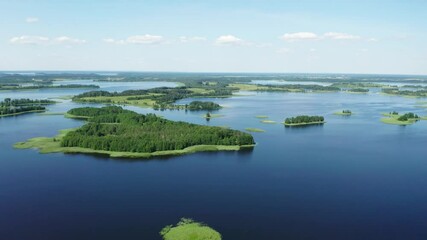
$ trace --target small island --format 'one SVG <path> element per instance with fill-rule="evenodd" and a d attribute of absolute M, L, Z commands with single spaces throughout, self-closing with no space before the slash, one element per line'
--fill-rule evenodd
<path fill-rule="evenodd" d="M 219 104 L 213 102 L 207 101 L 192 101 L 190 104 L 186 105 L 185 104 L 185 109 L 191 111 L 209 110 L 208 111 L 218 110 L 222 108 Z"/>
<path fill-rule="evenodd" d="M 368 93 L 369 91 L 369 89 L 365 88 L 351 88 L 347 90 L 347 92 L 352 93 Z"/>
<path fill-rule="evenodd" d="M 221 240 L 222 238 L 221 234 L 208 226 L 204 224 L 195 221 L 191 219 L 183 218 L 175 225 L 169 225 L 163 228 L 160 232 L 161 237 L 165 240 L 191 240 L 189 239 L 196 240 Z"/>
<path fill-rule="evenodd" d="M 257 128 L 245 128 L 246 131 L 251 132 L 265 132 L 265 130 Z"/>
<path fill-rule="evenodd" d="M 58 136 L 51 138 L 44 137 L 31 139 L 25 142 L 21 142 L 14 145 L 15 148 L 38 148 L 41 153 L 63 152 L 68 153 L 90 153 L 105 154 L 111 157 L 136 158 L 145 158 L 157 156 L 176 155 L 205 151 L 239 150 L 243 148 L 253 147 L 255 143 L 252 135 L 240 131 L 218 127 L 205 126 L 183 122 L 176 122 L 159 117 L 154 114 L 143 115 L 115 106 L 99 108 L 87 107 L 73 109 L 68 112 L 69 116 L 87 120 L 87 123 L 78 129 L 64 130 Z"/>
<path fill-rule="evenodd" d="M 320 125 L 325 123 L 324 117 L 322 116 L 312 116 L 302 115 L 296 117 L 286 118 L 283 124 L 288 127 L 299 126 L 316 125 Z"/>
<path fill-rule="evenodd" d="M 30 113 L 39 112 L 44 112 L 46 109 L 43 105 L 53 104 L 57 102 L 49 100 L 41 100 L 21 99 L 17 99 L 5 98 L 4 101 L 0 102 L 0 117 L 3 117 L 12 116 Z"/>
<path fill-rule="evenodd" d="M 353 115 L 351 114 L 353 113 L 349 110 L 343 110 L 340 112 L 335 112 L 334 115 L 349 116 Z"/>
<path fill-rule="evenodd" d="M 394 111 L 389 113 L 384 113 L 381 115 L 386 116 L 388 117 L 386 118 L 381 118 L 381 122 L 388 124 L 401 125 L 410 125 L 420 120 L 426 120 L 426 118 L 425 117 L 421 117 L 416 114 L 412 113 L 412 112 L 401 115 L 398 112 Z"/>

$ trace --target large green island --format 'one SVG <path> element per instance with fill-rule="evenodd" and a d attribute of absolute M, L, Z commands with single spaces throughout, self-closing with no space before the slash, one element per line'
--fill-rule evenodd
<path fill-rule="evenodd" d="M 301 115 L 301 116 L 286 118 L 284 122 L 282 123 L 287 127 L 299 126 L 316 125 L 320 125 L 325 123 L 324 117 L 322 116 L 311 116 Z"/>
<path fill-rule="evenodd" d="M 68 113 L 68 117 L 86 118 L 88 122 L 80 128 L 64 130 L 58 135 L 52 138 L 42 137 L 30 139 L 25 142 L 16 143 L 13 147 L 22 149 L 31 148 L 37 148 L 42 153 L 62 152 L 67 153 L 82 153 L 105 154 L 111 157 L 136 158 L 147 158 L 156 156 L 177 155 L 203 151 L 239 150 L 243 148 L 253 147 L 255 143 L 252 135 L 240 131 L 217 127 L 205 126 L 183 122 L 178 122 L 164 119 L 153 114 L 143 115 L 114 106 L 99 108 L 88 107 L 71 109 Z"/>
<path fill-rule="evenodd" d="M 420 120 L 427 120 L 427 117 L 421 117 L 416 114 L 409 112 L 411 113 L 406 113 L 402 115 L 395 111 L 388 113 L 383 113 L 382 115 L 388 117 L 386 118 L 381 118 L 381 122 L 388 124 L 399 125 L 410 125 Z"/>

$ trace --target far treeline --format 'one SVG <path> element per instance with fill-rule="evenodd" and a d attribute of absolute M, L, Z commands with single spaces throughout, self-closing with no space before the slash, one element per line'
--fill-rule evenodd
<path fill-rule="evenodd" d="M 191 146 L 202 145 L 234 145 L 232 146 L 254 145 L 254 138 L 249 134 L 240 131 L 217 127 L 205 126 L 182 122 L 177 122 L 164 119 L 153 114 L 144 115 L 140 114 L 114 106 L 100 108 L 89 108 L 91 107 L 71 109 L 68 113 L 71 115 L 88 117 L 88 123 L 76 130 L 68 133 L 61 141 L 61 147 L 77 147 L 116 152 L 133 152 L 150 153 L 158 151 L 175 150 L 180 150 Z"/>
<path fill-rule="evenodd" d="M 301 124 L 301 125 L 305 124 L 318 123 L 323 123 L 324 121 L 324 117 L 322 116 L 312 116 L 303 115 L 294 117 L 286 118 L 284 122 L 284 123 L 290 125 L 296 125 Z"/>
<path fill-rule="evenodd" d="M 134 101 L 145 100 L 149 100 L 155 102 L 151 105 L 155 110 L 174 109 L 203 110 L 215 110 L 221 108 L 216 103 L 196 101 L 189 105 L 176 105 L 175 102 L 184 98 L 199 97 L 217 97 L 232 96 L 232 90 L 230 89 L 214 87 L 199 88 L 177 87 L 175 88 L 161 87 L 157 88 L 142 90 L 129 90 L 121 92 L 95 91 L 86 92 L 73 97 L 73 101 L 84 102 L 91 102 L 112 103 L 121 104 L 119 103 L 129 104 Z"/>
<path fill-rule="evenodd" d="M 42 105 L 53 104 L 56 102 L 49 100 L 41 100 L 21 99 L 17 99 L 5 98 L 5 100 L 0 102 L 0 116 L 9 116 L 26 113 L 44 111 L 46 108 Z"/>

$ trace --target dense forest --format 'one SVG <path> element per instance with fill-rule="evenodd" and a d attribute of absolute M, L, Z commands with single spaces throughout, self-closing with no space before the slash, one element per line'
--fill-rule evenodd
<path fill-rule="evenodd" d="M 184 106 L 186 107 L 185 108 L 191 111 L 206 110 L 212 111 L 213 110 L 217 110 L 221 109 L 221 106 L 218 104 L 213 102 L 205 101 L 193 101 L 189 104 Z"/>
<path fill-rule="evenodd" d="M 21 105 L 37 105 L 54 104 L 55 102 L 56 101 L 48 100 L 32 100 L 27 98 L 25 99 L 17 99 L 5 98 L 3 102 L 2 100 L 0 103 L 0 107 L 23 106 Z"/>
<path fill-rule="evenodd" d="M 400 90 L 396 88 L 386 88 L 382 89 L 382 92 L 387 94 L 398 95 L 406 96 L 419 97 L 427 97 L 427 90 L 419 90 L 415 91 L 405 90 Z"/>
<path fill-rule="evenodd" d="M 285 119 L 285 124 L 302 124 L 311 123 L 324 122 L 324 117 L 322 116 L 311 116 L 303 115 L 301 116 L 300 116 L 288 118 Z"/>
<path fill-rule="evenodd" d="M 56 102 L 49 100 L 41 100 L 21 99 L 17 99 L 5 98 L 4 100 L 0 102 L 0 116 L 9 115 L 13 115 L 26 112 L 40 111 L 44 111 L 46 108 L 41 105 L 52 104 Z"/>
<path fill-rule="evenodd" d="M 369 92 L 369 89 L 365 88 L 352 88 L 346 91 L 357 93 L 365 93 Z"/>
<path fill-rule="evenodd" d="M 419 119 L 419 116 L 417 114 L 411 113 L 407 113 L 401 116 L 399 116 L 397 120 L 402 121 L 406 121 L 415 119 Z"/>
<path fill-rule="evenodd" d="M 142 90 L 129 90 L 121 92 L 95 91 L 86 92 L 73 97 L 73 101 L 84 102 L 92 102 L 113 103 L 111 99 L 101 98 L 104 97 L 126 97 L 122 103 L 128 103 L 131 101 L 150 99 L 156 103 L 152 106 L 156 110 L 173 109 L 204 110 L 199 107 L 206 108 L 205 110 L 215 110 L 220 108 L 220 106 L 214 103 L 195 101 L 191 106 L 179 105 L 173 104 L 177 101 L 185 98 L 196 97 L 218 97 L 229 96 L 233 93 L 231 89 L 221 89 L 217 88 L 213 89 L 208 88 L 202 90 L 204 91 L 197 92 L 190 90 L 193 88 L 183 87 L 172 88 L 164 87 Z M 98 100 L 93 98 L 100 98 Z M 85 98 L 91 98 L 88 100 Z"/>
<path fill-rule="evenodd" d="M 70 110 L 68 113 L 74 115 L 90 117 L 89 122 L 77 130 L 69 133 L 62 139 L 61 146 L 66 147 L 80 147 L 98 150 L 125 152 L 150 152 L 170 150 L 179 150 L 190 146 L 199 145 L 249 145 L 254 144 L 254 140 L 251 135 L 240 131 L 216 127 L 205 126 L 182 122 L 177 122 L 164 119 L 152 114 L 143 115 L 114 106 L 99 108 L 78 108 Z"/>

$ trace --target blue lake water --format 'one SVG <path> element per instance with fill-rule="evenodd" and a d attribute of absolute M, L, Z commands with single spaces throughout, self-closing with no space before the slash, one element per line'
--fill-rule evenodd
<path fill-rule="evenodd" d="M 236 240 L 283 239 L 427 239 L 427 205 L 427 120 L 404 127 L 380 123 L 381 112 L 397 111 L 402 112 L 411 111 L 423 116 L 427 115 L 427 110 L 415 107 L 419 100 L 378 94 L 314 93 L 263 93 L 241 92 L 239 96 L 213 100 L 225 107 L 217 112 L 225 116 L 206 121 L 200 112 L 170 111 L 158 111 L 134 107 L 126 107 L 141 113 L 154 112 L 172 120 L 181 120 L 195 123 L 229 127 L 242 130 L 249 127 L 265 129 L 265 133 L 253 133 L 257 145 L 252 151 L 234 152 L 202 153 L 161 159 L 141 160 L 111 159 L 94 155 L 68 154 L 40 154 L 34 150 L 16 150 L 11 146 L 16 142 L 39 136 L 53 136 L 61 129 L 80 126 L 84 122 L 57 115 L 47 116 L 32 114 L 0 119 L 0 239 L 14 240 L 41 239 L 160 239 L 159 232 L 163 226 L 175 223 L 182 217 L 189 217 L 206 223 L 223 234 L 224 239 Z M 255 115 L 268 115 L 269 119 L 280 122 L 287 117 L 301 114 L 324 115 L 327 121 L 326 125 L 301 128 L 286 128 L 281 124 L 263 124 Z M 0 92 L 0 99 L 7 97 L 45 98 L 72 95 L 86 90 L 65 90 L 52 89 L 26 92 Z M 165 86 L 157 83 L 114 83 L 100 88 L 112 91 Z M 81 105 L 67 100 L 48 109 L 53 112 L 62 112 Z M 348 108 L 355 114 L 350 117 L 335 116 L 333 112 Z M 192 101 L 187 98 L 180 103 Z"/>

